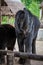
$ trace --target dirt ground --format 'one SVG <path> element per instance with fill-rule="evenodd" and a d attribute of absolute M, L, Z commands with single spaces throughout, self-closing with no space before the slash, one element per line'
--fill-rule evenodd
<path fill-rule="evenodd" d="M 36 41 L 36 53 L 40 55 L 43 55 L 43 41 Z M 41 61 L 31 60 L 31 65 L 43 65 L 43 61 Z M 15 44 L 16 51 L 20 50 L 18 49 L 17 40 L 16 42 L 16 46 Z M 19 65 L 17 62 L 16 64 L 17 60 L 15 63 L 15 65 Z M 26 64 L 29 65 L 29 64 L 30 63 Z"/>

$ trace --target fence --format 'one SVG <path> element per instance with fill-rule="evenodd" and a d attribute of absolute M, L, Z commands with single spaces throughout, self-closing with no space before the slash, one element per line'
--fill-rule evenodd
<path fill-rule="evenodd" d="M 7 58 L 6 61 L 7 61 L 6 65 L 13 65 L 13 58 L 15 57 L 19 57 L 27 59 L 28 58 L 34 60 L 36 60 L 43 61 L 43 55 L 39 55 L 26 53 L 20 52 L 14 52 L 9 50 L 5 51 L 6 50 L 0 50 L 0 54 L 1 52 L 4 56 L 5 54 Z M 15 64 L 14 63 L 14 65 L 15 65 Z"/>

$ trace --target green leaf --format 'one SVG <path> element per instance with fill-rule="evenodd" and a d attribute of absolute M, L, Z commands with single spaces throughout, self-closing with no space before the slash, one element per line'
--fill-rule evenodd
<path fill-rule="evenodd" d="M 38 2 L 40 1 L 38 0 L 22 0 L 22 1 L 27 9 L 31 11 L 33 15 L 37 15 L 35 16 L 39 17 L 40 11 Z"/>

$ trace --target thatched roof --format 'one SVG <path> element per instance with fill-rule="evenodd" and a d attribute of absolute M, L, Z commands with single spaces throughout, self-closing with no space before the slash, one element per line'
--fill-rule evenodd
<path fill-rule="evenodd" d="M 1 4 L 1 6 L 7 6 L 7 4 L 4 0 L 0 0 Z"/>
<path fill-rule="evenodd" d="M 19 0 L 18 2 L 15 0 L 5 0 L 5 2 L 6 2 L 8 6 L 11 10 L 13 13 L 14 14 L 16 14 L 17 11 L 23 9 L 24 7 L 24 6 Z"/>
<path fill-rule="evenodd" d="M 1 15 L 15 15 L 17 11 L 23 9 L 24 7 L 24 6 L 19 0 L 17 3 L 17 0 L 1 0 Z"/>
<path fill-rule="evenodd" d="M 1 15 L 9 15 L 13 16 L 14 15 L 8 6 L 1 6 Z"/>
<path fill-rule="evenodd" d="M 1 8 L 0 6 L 1 11 L 1 15 L 12 15 L 13 16 L 14 15 L 11 10 L 7 5 L 7 4 L 4 0 L 0 0 Z"/>

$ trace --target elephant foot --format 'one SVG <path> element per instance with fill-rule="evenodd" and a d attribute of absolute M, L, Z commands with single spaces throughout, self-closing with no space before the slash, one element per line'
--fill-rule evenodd
<path fill-rule="evenodd" d="M 25 59 L 20 58 L 18 62 L 20 64 L 24 64 L 25 63 Z"/>

